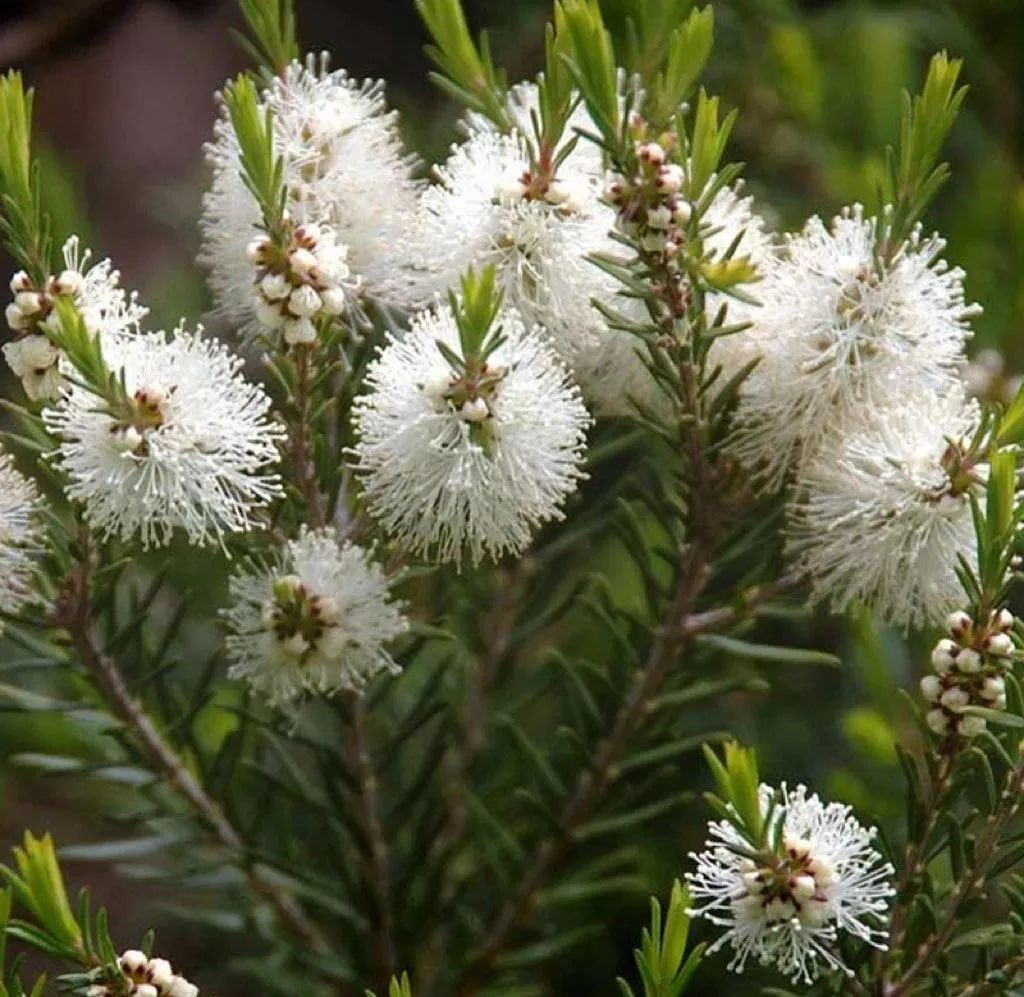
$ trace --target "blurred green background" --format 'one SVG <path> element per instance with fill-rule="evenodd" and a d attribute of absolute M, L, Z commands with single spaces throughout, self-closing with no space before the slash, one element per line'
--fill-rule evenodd
<path fill-rule="evenodd" d="M 716 3 L 717 41 L 706 83 L 740 111 L 732 157 L 746 162 L 747 184 L 773 229 L 797 228 L 811 212 L 829 216 L 857 199 L 871 207 L 884 148 L 896 131 L 902 89 L 917 86 L 930 53 L 942 47 L 963 58 L 971 91 L 948 148 L 954 174 L 926 223 L 948 237 L 948 259 L 966 269 L 969 297 L 984 305 L 971 350 L 999 349 L 1009 373 L 1024 369 L 1024 2 L 998 0 L 922 3 L 903 2 L 728 0 Z M 58 229 L 75 226 L 100 256 L 110 255 L 153 310 L 154 324 L 173 325 L 182 314 L 194 320 L 208 305 L 201 276 L 193 265 L 204 173 L 201 148 L 215 118 L 214 89 L 246 64 L 228 32 L 238 22 L 231 2 L 98 0 L 45 2 L 4 3 L 0 17 L 0 64 L 20 66 L 37 90 L 37 113 Z M 842 623 L 822 617 L 801 624 L 800 643 L 835 649 L 845 661 L 841 671 L 778 667 L 764 695 L 738 694 L 719 708 L 722 723 L 759 746 L 766 776 L 806 781 L 819 790 L 849 801 L 898 835 L 903 792 L 892 747 L 894 732 L 908 725 L 895 690 L 914 686 L 928 637 L 907 641 L 860 618 Z M 427 164 L 439 160 L 455 137 L 456 110 L 427 83 L 422 33 L 410 0 L 297 0 L 300 34 L 307 48 L 327 50 L 355 76 L 383 76 L 402 115 L 408 142 Z M 74 780 L 39 776 L 0 762 L 0 852 L 26 827 L 51 828 L 65 844 L 124 834 L 107 821 L 82 816 L 108 807 L 130 814 L 134 790 L 130 784 L 98 806 Z M 217 941 L 198 923 L 171 922 L 156 906 L 182 902 L 170 893 L 129 886 L 106 867 L 70 865 L 72 884 L 92 881 L 125 933 L 158 920 L 166 947 L 188 964 L 216 963 Z M 465 0 L 473 27 L 489 27 L 497 57 L 514 81 L 537 72 L 548 4 L 539 0 Z M 602 910 L 611 936 L 569 958 L 553 993 L 611 993 L 612 976 L 625 970 L 644 915 L 645 897 Z M 75 752 L 81 737 L 60 720 L 43 713 L 0 722 L 0 759 L 24 751 Z M 706 815 L 697 804 L 658 827 L 650 843 L 651 881 L 671 885 Z M 186 559 L 176 569 L 197 601 L 221 601 L 220 578 L 198 593 Z M 631 0 L 605 0 L 609 22 L 621 24 Z M 723 960 L 715 961 L 695 993 L 713 993 Z M 704 777 L 692 759 L 680 783 L 698 784 Z M 207 978 L 223 994 L 236 992 L 213 968 Z M 216 638 L 212 630 L 197 637 L 196 658 Z M 792 634 L 792 622 L 779 621 L 780 634 Z"/>

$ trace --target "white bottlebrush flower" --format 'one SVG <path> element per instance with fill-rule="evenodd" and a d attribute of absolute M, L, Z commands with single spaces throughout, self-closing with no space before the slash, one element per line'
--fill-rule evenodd
<path fill-rule="evenodd" d="M 527 110 L 536 107 L 536 86 L 528 83 L 514 89 L 509 102 L 521 130 L 504 136 L 475 119 L 466 143 L 455 146 L 447 163 L 434 170 L 439 183 L 427 189 L 422 196 L 410 251 L 418 272 L 419 296 L 422 303 L 453 286 L 468 268 L 493 265 L 507 304 L 518 311 L 527 323 L 543 325 L 563 360 L 573 366 L 596 348 L 604 331 L 602 319 L 591 303 L 593 297 L 608 299 L 618 288 L 616 281 L 586 260 L 587 254 L 616 248 L 608 236 L 615 213 L 602 202 L 603 170 L 598 146 L 582 138 L 550 181 L 531 177 L 526 135 L 532 134 Z M 595 130 L 584 110 L 578 109 L 567 128 L 566 138 L 576 126 Z"/>
<path fill-rule="evenodd" d="M 488 358 L 482 377 L 490 386 L 486 397 L 459 398 L 465 391 L 438 348 L 438 341 L 459 354 L 459 335 L 450 309 L 440 307 L 415 316 L 409 334 L 390 341 L 366 374 L 367 393 L 356 401 L 355 416 L 358 441 L 353 453 L 370 509 L 387 530 L 418 552 L 434 551 L 440 560 L 460 562 L 467 551 L 474 564 L 487 554 L 495 558 L 524 549 L 536 525 L 561 517 L 561 505 L 583 475 L 580 468 L 589 418 L 576 388 L 569 383 L 567 373 L 536 330 L 528 331 L 517 313 L 508 309 L 496 319 L 506 339 Z"/>
<path fill-rule="evenodd" d="M 835 949 L 840 933 L 848 934 L 881 949 L 885 947 L 888 900 L 894 893 L 889 881 L 894 871 L 871 845 L 876 829 L 861 827 L 846 804 L 824 802 L 801 786 L 790 792 L 784 784 L 776 794 L 776 815 L 782 815 L 781 854 L 748 859 L 749 846 L 729 821 L 712 822 L 704 851 L 693 856 L 697 870 L 686 877 L 694 904 L 691 912 L 726 930 L 710 948 L 709 953 L 729 945 L 734 953 L 728 968 L 742 973 L 748 960 L 777 968 L 794 982 L 812 983 L 823 965 L 828 969 L 847 971 Z M 767 814 L 773 791 L 765 785 L 760 788 L 762 812 Z"/>
<path fill-rule="evenodd" d="M 38 495 L 34 484 L 17 471 L 8 455 L 0 453 L 0 614 L 14 615 L 33 598 L 32 580 L 34 555 L 42 543 L 42 534 L 36 518 Z"/>
<path fill-rule="evenodd" d="M 735 451 L 774 488 L 794 461 L 813 452 L 827 428 L 839 429 L 868 411 L 890 406 L 908 391 L 942 394 L 955 379 L 974 308 L 964 304 L 963 272 L 938 258 L 945 244 L 937 237 L 923 238 L 917 231 L 882 270 L 875 259 L 875 223 L 856 206 L 835 219 L 830 229 L 813 217 L 802 233 L 789 238 L 783 254 L 767 262 L 757 293 L 761 303 L 754 333 L 761 362 L 744 386 Z"/>
<path fill-rule="evenodd" d="M 33 401 L 57 398 L 63 383 L 63 375 L 60 369 L 61 354 L 47 337 L 57 319 L 54 309 L 58 298 L 65 297 L 74 302 L 87 328 L 94 334 L 106 339 L 138 332 L 139 323 L 148 311 L 138 303 L 136 292 L 129 294 L 120 286 L 120 276 L 108 259 L 89 266 L 91 252 L 81 250 L 79 237 L 71 236 L 63 246 L 64 269 L 58 274 L 50 275 L 41 287 L 34 287 L 25 271 L 17 272 L 9 283 L 14 299 L 6 310 L 7 322 L 17 337 L 3 346 L 4 356 L 13 373 L 21 379 L 26 394 Z"/>
<path fill-rule="evenodd" d="M 268 418 L 270 400 L 261 387 L 248 383 L 240 373 L 241 361 L 217 341 L 179 329 L 170 341 L 160 332 L 104 343 L 104 356 L 108 367 L 122 380 L 127 395 L 121 412 L 110 412 L 84 386 L 69 386 L 55 405 L 42 413 L 48 429 L 62 440 L 55 458 L 69 478 L 68 495 L 83 502 L 89 523 L 105 534 L 139 539 L 145 547 L 167 545 L 175 528 L 183 529 L 191 543 L 202 544 L 250 528 L 250 511 L 280 494 L 280 480 L 267 469 L 277 461 L 280 431 Z"/>
<path fill-rule="evenodd" d="M 809 579 L 814 597 L 840 610 L 855 600 L 870 603 L 884 618 L 901 627 L 933 625 L 957 607 L 964 596 L 955 572 L 958 553 L 973 564 L 976 544 L 968 493 L 985 475 L 985 465 L 973 466 L 963 458 L 980 416 L 975 402 L 965 402 L 961 391 L 954 390 L 945 396 L 911 395 L 895 407 L 875 411 L 858 426 L 831 432 L 799 471 L 789 514 L 789 552 L 797 569 Z"/>
<path fill-rule="evenodd" d="M 160 958 L 150 958 L 140 950 L 127 950 L 119 957 L 116 968 L 117 977 L 111 978 L 105 969 L 96 971 L 93 975 L 94 983 L 87 988 L 86 997 L 179 997 L 198 997 L 199 989 L 182 976 L 174 973 L 169 962 Z"/>
<path fill-rule="evenodd" d="M 272 111 L 275 150 L 283 159 L 288 213 L 295 223 L 329 226 L 339 242 L 348 247 L 348 265 L 367 293 L 403 304 L 407 292 L 403 275 L 405 232 L 414 213 L 419 185 L 412 177 L 413 161 L 403 150 L 395 113 L 387 110 L 382 82 L 355 82 L 342 70 L 330 72 L 326 55 L 291 64 L 262 94 L 262 105 Z M 257 233 L 261 213 L 243 180 L 237 141 L 225 112 L 215 127 L 215 139 L 206 149 L 213 172 L 212 188 L 204 198 L 202 263 L 208 268 L 218 310 L 234 322 L 253 323 L 252 268 L 245 249 Z"/>
<path fill-rule="evenodd" d="M 629 333 L 605 329 L 596 350 L 577 362 L 575 371 L 586 396 L 599 413 L 607 415 L 629 415 L 634 411 L 633 400 L 646 410 L 665 417 L 670 413 L 670 400 L 654 379 L 644 361 L 648 353 L 643 343 Z M 734 258 L 748 257 L 759 270 L 771 251 L 771 243 L 761 218 L 754 212 L 753 197 L 741 195 L 742 187 L 723 187 L 715 197 L 704 216 L 702 227 L 707 233 L 704 240 L 706 251 L 718 260 L 735 244 Z M 749 330 L 715 339 L 708 362 L 723 367 L 723 379 L 729 379 L 758 354 L 757 342 Z M 727 307 L 726 324 L 735 325 L 754 320 L 759 308 L 720 292 L 707 294 L 705 306 L 708 321 L 712 322 L 724 303 Z M 641 302 L 621 298 L 608 301 L 611 306 L 638 323 L 649 320 L 646 308 Z M 759 286 L 755 284 L 745 289 L 757 295 Z"/>
<path fill-rule="evenodd" d="M 232 677 L 246 680 L 273 705 L 280 706 L 309 693 L 332 693 L 340 689 L 359 690 L 377 673 L 400 671 L 384 646 L 407 629 L 400 606 L 388 600 L 388 582 L 381 568 L 372 562 L 365 551 L 349 542 L 340 546 L 333 530 L 311 531 L 304 529 L 297 540 L 290 541 L 278 565 L 241 571 L 231 579 L 232 607 L 224 613 L 232 632 L 226 639 Z"/>

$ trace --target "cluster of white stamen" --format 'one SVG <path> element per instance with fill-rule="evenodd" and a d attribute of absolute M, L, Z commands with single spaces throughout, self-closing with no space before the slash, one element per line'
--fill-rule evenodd
<path fill-rule="evenodd" d="M 358 692 L 377 673 L 399 671 L 385 646 L 408 627 L 400 606 L 388 598 L 388 579 L 364 550 L 350 543 L 340 544 L 333 531 L 303 531 L 297 540 L 289 542 L 278 565 L 241 570 L 231 580 L 232 607 L 224 614 L 232 631 L 226 642 L 231 663 L 230 676 L 244 679 L 273 705 L 282 706 L 308 693 L 329 694 L 343 688 Z"/>
<path fill-rule="evenodd" d="M 924 677 L 920 684 L 922 694 L 932 707 L 926 717 L 929 727 L 940 736 L 955 733 L 967 738 L 976 736 L 986 729 L 987 723 L 984 717 L 966 712 L 971 706 L 1000 711 L 1006 708 L 1005 676 L 1010 666 L 1015 647 L 1011 634 L 1015 623 L 1013 615 L 1005 608 L 993 612 L 985 625 L 977 626 L 969 614 L 959 611 L 950 614 L 947 624 L 950 637 L 939 640 L 932 652 L 931 663 L 935 672 Z"/>
<path fill-rule="evenodd" d="M 42 530 L 37 516 L 38 494 L 34 483 L 19 473 L 8 455 L 0 453 L 0 612 L 6 615 L 14 615 L 33 599 L 34 556 L 41 549 L 43 541 Z"/>
<path fill-rule="evenodd" d="M 728 968 L 741 973 L 749 960 L 778 969 L 794 982 L 811 983 L 823 968 L 848 972 L 835 948 L 841 931 L 876 947 L 884 948 L 887 934 L 884 927 L 889 899 L 894 893 L 889 881 L 894 871 L 871 845 L 876 829 L 862 827 L 845 804 L 824 803 L 801 786 L 790 792 L 784 784 L 779 790 L 760 787 L 762 813 L 781 821 L 780 850 L 767 849 L 751 857 L 752 848 L 729 820 L 712 823 L 704 852 L 690 856 L 696 861 L 696 872 L 686 875 L 694 905 L 690 913 L 726 929 L 708 952 L 730 945 L 735 952 Z"/>
<path fill-rule="evenodd" d="M 13 300 L 6 308 L 6 320 L 15 337 L 3 347 L 4 356 L 13 373 L 20 379 L 26 394 L 32 401 L 56 399 L 64 380 L 60 367 L 61 354 L 50 338 L 57 330 L 56 302 L 62 298 L 72 301 L 88 331 L 94 336 L 109 337 L 136 331 L 147 310 L 138 304 L 135 293 L 128 295 L 119 285 L 119 274 L 107 259 L 89 267 L 90 253 L 81 251 L 78 237 L 72 236 L 63 247 L 64 269 L 58 274 L 48 276 L 40 286 L 35 286 L 26 271 L 18 271 L 9 282 Z"/>

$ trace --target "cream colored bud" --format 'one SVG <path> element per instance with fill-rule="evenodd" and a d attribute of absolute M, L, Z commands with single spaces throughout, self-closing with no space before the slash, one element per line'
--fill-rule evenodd
<path fill-rule="evenodd" d="M 76 270 L 70 269 L 66 269 L 56 278 L 54 288 L 58 294 L 76 297 L 80 295 L 84 287 L 84 277 L 82 273 Z"/>
<path fill-rule="evenodd" d="M 287 298 L 293 287 L 283 273 L 267 273 L 260 282 L 260 289 L 264 297 L 270 301 L 279 301 Z"/>
<path fill-rule="evenodd" d="M 317 651 L 327 659 L 335 659 L 339 657 L 348 642 L 348 638 L 345 632 L 341 627 L 335 625 L 326 627 L 317 641 Z"/>
<path fill-rule="evenodd" d="M 1012 654 L 1014 647 L 1012 640 L 1007 634 L 1003 633 L 988 635 L 983 644 L 984 650 L 991 655 L 998 657 L 1006 657 Z"/>
<path fill-rule="evenodd" d="M 993 614 L 993 625 L 997 626 L 1000 630 L 1005 632 L 1011 630 L 1015 621 L 1013 614 L 1007 608 L 1003 608 Z"/>
<path fill-rule="evenodd" d="M 307 276 L 318 267 L 318 260 L 313 252 L 300 246 L 299 248 L 293 249 L 289 255 L 289 265 L 293 272 L 301 276 Z"/>
<path fill-rule="evenodd" d="M 31 319 L 13 302 L 8 304 L 5 310 L 5 318 L 10 328 L 14 331 L 24 331 L 31 327 Z"/>
<path fill-rule="evenodd" d="M 147 979 L 161 991 L 168 989 L 174 978 L 174 974 L 170 963 L 166 960 L 159 958 L 154 958 L 149 961 L 147 965 Z"/>
<path fill-rule="evenodd" d="M 478 397 L 471 400 L 467 400 L 462 406 L 460 414 L 463 420 L 472 423 L 480 423 L 487 419 L 490 413 L 486 401 L 482 398 Z"/>
<path fill-rule="evenodd" d="M 928 727 L 937 734 L 942 735 L 948 733 L 949 727 L 949 717 L 942 709 L 935 709 L 928 712 L 925 719 Z"/>
<path fill-rule="evenodd" d="M 286 321 L 284 328 L 284 339 L 291 345 L 309 345 L 317 341 L 317 331 L 313 322 L 307 316 L 296 319 Z"/>
<path fill-rule="evenodd" d="M 960 712 L 970 703 L 970 697 L 967 691 L 955 686 L 944 691 L 940 698 L 940 703 L 947 709 L 953 712 Z"/>
<path fill-rule="evenodd" d="M 133 997 L 160 997 L 158 988 L 146 982 L 137 986 L 131 991 Z"/>
<path fill-rule="evenodd" d="M 955 663 L 957 655 L 960 650 L 959 646 L 949 639 L 941 639 L 935 646 L 931 655 L 931 663 L 936 670 L 941 673 L 948 672 Z"/>
<path fill-rule="evenodd" d="M 16 294 L 22 291 L 31 289 L 31 281 L 25 270 L 19 270 L 12 276 L 9 287 L 12 293 Z"/>
<path fill-rule="evenodd" d="M 198 997 L 198 987 L 191 983 L 181 976 L 175 976 L 167 991 L 167 997 Z"/>
<path fill-rule="evenodd" d="M 806 875 L 800 875 L 793 878 L 790 883 L 790 890 L 795 899 L 799 901 L 805 901 L 811 898 L 817 892 L 817 885 L 815 880 L 812 876 Z"/>
<path fill-rule="evenodd" d="M 655 253 L 664 251 L 668 240 L 664 231 L 648 231 L 642 238 L 641 243 L 642 247 L 645 251 Z"/>
<path fill-rule="evenodd" d="M 54 365 L 41 372 L 31 371 L 22 376 L 23 389 L 30 400 L 35 401 L 41 401 L 54 400 L 59 397 L 64 384 L 64 380 L 58 367 Z"/>
<path fill-rule="evenodd" d="M 279 641 L 280 646 L 284 652 L 294 657 L 301 657 L 309 648 L 309 643 L 302 635 L 296 632 L 290 636 Z"/>
<path fill-rule="evenodd" d="M 638 157 L 641 161 L 656 167 L 663 165 L 665 158 L 665 153 L 663 148 L 658 142 L 649 142 L 640 145 L 637 151 Z"/>
<path fill-rule="evenodd" d="M 678 193 L 682 186 L 685 179 L 685 175 L 682 168 L 677 164 L 667 164 L 660 170 L 656 179 L 656 185 L 661 192 L 672 195 Z"/>
<path fill-rule="evenodd" d="M 286 319 L 279 304 L 269 302 L 260 295 L 257 295 L 254 305 L 254 309 L 257 320 L 265 326 L 271 329 L 280 329 L 284 324 Z"/>
<path fill-rule="evenodd" d="M 970 632 L 972 628 L 972 620 L 969 614 L 963 611 L 956 611 L 947 616 L 947 626 L 950 632 L 954 637 L 959 638 Z"/>
<path fill-rule="evenodd" d="M 980 692 L 981 696 L 988 700 L 997 700 L 1005 695 L 1005 680 L 1000 676 L 990 676 L 985 678 L 982 684 Z"/>
<path fill-rule="evenodd" d="M 957 670 L 964 674 L 974 674 L 981 670 L 982 666 L 982 660 L 979 654 L 972 649 L 968 648 L 960 651 L 955 662 Z"/>
<path fill-rule="evenodd" d="M 122 969 L 125 973 L 130 974 L 141 972 L 148 965 L 148 958 L 145 953 L 139 950 L 126 950 L 120 957 L 119 961 Z"/>
<path fill-rule="evenodd" d="M 303 285 L 292 292 L 288 300 L 288 310 L 299 317 L 312 317 L 320 310 L 322 302 L 320 296 L 314 288 L 308 285 Z"/>
<path fill-rule="evenodd" d="M 117 453 L 130 454 L 138 450 L 144 441 L 144 435 L 132 426 L 117 429 L 110 434 L 110 442 L 112 447 Z"/>
<path fill-rule="evenodd" d="M 987 721 L 982 717 L 970 716 L 960 718 L 958 725 L 958 730 L 961 735 L 965 737 L 973 737 L 979 735 L 985 731 L 987 727 Z"/>
<path fill-rule="evenodd" d="M 16 294 L 14 302 L 24 315 L 29 316 L 34 315 L 41 311 L 43 306 L 43 297 L 39 292 L 33 291 L 23 291 Z"/>
<path fill-rule="evenodd" d="M 925 699 L 929 702 L 937 702 L 942 694 L 943 689 L 941 681 L 936 675 L 931 674 L 922 678 L 920 684 L 921 691 Z"/>
<path fill-rule="evenodd" d="M 266 255 L 270 247 L 271 243 L 268 237 L 264 235 L 256 237 L 249 242 L 246 247 L 246 258 L 252 265 L 257 265 L 265 261 Z"/>
<path fill-rule="evenodd" d="M 346 296 L 344 290 L 339 286 L 324 288 L 320 293 L 322 308 L 325 314 L 333 316 L 340 315 L 344 310 L 346 302 Z"/>
<path fill-rule="evenodd" d="M 688 201 L 680 200 L 676 205 L 673 215 L 673 219 L 677 225 L 684 226 L 688 224 L 692 216 L 692 206 Z"/>
<path fill-rule="evenodd" d="M 667 229 L 672 221 L 672 213 L 670 209 L 667 205 L 659 205 L 659 206 L 649 209 L 647 215 L 647 222 L 650 227 L 657 229 Z"/>
<path fill-rule="evenodd" d="M 30 335 L 20 341 L 20 350 L 21 362 L 27 370 L 40 371 L 57 363 L 60 353 L 57 347 L 44 335 Z"/>

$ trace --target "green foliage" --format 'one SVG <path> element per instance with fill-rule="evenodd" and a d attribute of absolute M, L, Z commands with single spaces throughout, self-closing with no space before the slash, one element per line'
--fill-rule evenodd
<path fill-rule="evenodd" d="M 649 32 L 655 39 L 665 39 L 666 50 L 655 61 L 649 57 L 643 63 L 649 62 L 659 67 L 657 73 L 648 80 L 650 95 L 645 105 L 645 113 L 657 128 L 668 124 L 683 102 L 688 99 L 709 58 L 713 44 L 714 22 L 713 8 L 709 5 L 701 9 L 693 9 L 686 19 L 672 18 L 667 25 L 659 24 Z M 676 0 L 667 0 L 664 6 L 676 6 Z"/>
<path fill-rule="evenodd" d="M 912 99 L 906 92 L 896 148 L 887 150 L 886 171 L 881 190 L 882 203 L 893 207 L 883 235 L 882 255 L 891 255 L 903 242 L 949 176 L 948 163 L 936 163 L 940 150 L 955 121 L 967 92 L 967 87 L 956 88 L 962 60 L 950 60 L 943 51 L 932 58 L 922 92 Z"/>
<path fill-rule="evenodd" d="M 759 795 L 760 782 L 755 751 L 728 741 L 724 746 L 722 761 L 709 747 L 704 746 L 704 754 L 716 783 L 718 794 L 705 794 L 709 804 L 721 815 L 730 821 L 755 848 L 762 848 L 767 842 L 767 835 L 770 822 L 763 813 Z"/>
<path fill-rule="evenodd" d="M 387 997 L 413 997 L 413 993 L 408 974 L 403 972 L 400 979 L 393 976 L 388 985 Z M 367 997 L 376 997 L 372 991 L 366 990 Z"/>
<path fill-rule="evenodd" d="M 706 945 L 699 945 L 684 959 L 689 931 L 690 919 L 688 914 L 689 896 L 680 882 L 675 880 L 670 897 L 668 913 L 663 932 L 661 907 L 656 898 L 651 898 L 651 926 L 643 930 L 641 948 L 633 952 L 643 987 L 643 997 L 677 997 L 686 991 L 700 965 Z M 626 981 L 619 977 L 618 982 L 623 997 L 634 997 L 634 992 Z"/>
<path fill-rule="evenodd" d="M 611 36 L 604 24 L 598 0 L 558 0 L 555 9 L 555 24 L 558 37 L 566 40 L 565 58 L 600 135 L 608 148 L 616 148 L 620 141 L 621 117 L 616 60 Z"/>
<path fill-rule="evenodd" d="M 479 45 L 475 44 L 470 34 L 460 0 L 415 0 L 417 9 L 434 42 L 425 50 L 440 71 L 430 74 L 433 81 L 452 97 L 467 107 L 480 113 L 504 130 L 510 124 L 506 103 L 507 82 L 505 74 L 493 66 L 487 34 L 481 33 Z"/>
<path fill-rule="evenodd" d="M 3 207 L 0 230 L 11 253 L 32 279 L 35 286 L 41 286 L 49 271 L 51 244 L 48 219 L 44 211 L 38 169 L 31 157 L 32 92 L 25 91 L 20 73 L 11 70 L 0 79 L 0 119 L 3 123 L 3 133 L 0 139 L 0 195 Z"/>
<path fill-rule="evenodd" d="M 261 109 L 256 85 L 247 76 L 241 75 L 224 88 L 224 100 L 240 149 L 240 159 L 244 180 L 260 208 L 264 231 L 277 242 L 282 238 L 284 209 L 286 193 L 283 181 L 283 159 L 275 154 L 272 113 L 269 108 Z"/>
<path fill-rule="evenodd" d="M 83 949 L 83 934 L 71 908 L 51 836 L 47 834 L 38 839 L 26 830 L 22 847 L 14 849 L 16 871 L 0 865 L 0 872 L 18 902 L 32 914 L 36 923 L 32 928 L 21 926 L 20 933 L 31 935 L 35 944 L 45 951 L 76 962 Z M 18 934 L 20 930 L 12 925 L 7 929 Z"/>
<path fill-rule="evenodd" d="M 494 266 L 487 266 L 478 274 L 472 268 L 460 278 L 460 295 L 449 291 L 449 303 L 457 326 L 462 354 L 460 360 L 468 364 L 485 359 L 501 342 L 500 328 L 495 328 L 494 323 L 501 308 L 503 295 L 496 285 Z"/>
<path fill-rule="evenodd" d="M 253 57 L 257 64 L 273 74 L 281 74 L 289 64 L 299 57 L 293 0 L 239 0 L 239 6 L 253 38 L 237 34 L 239 41 Z"/>

